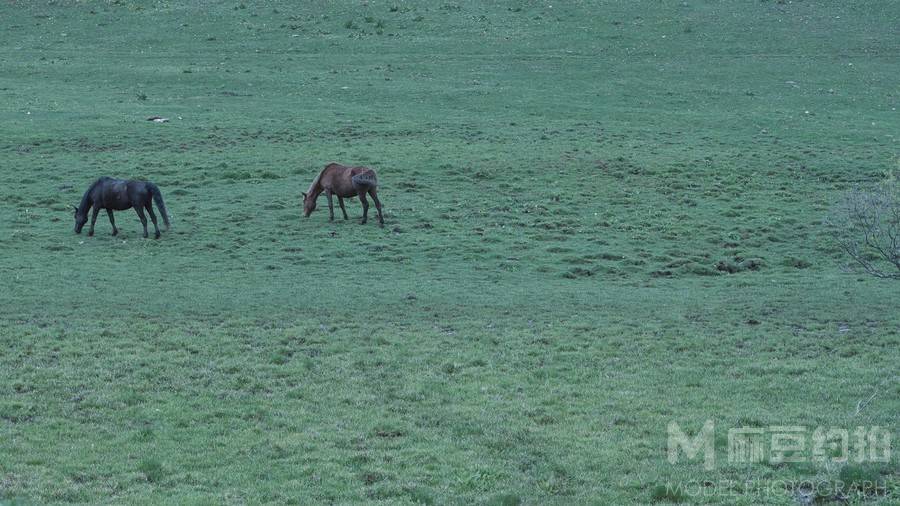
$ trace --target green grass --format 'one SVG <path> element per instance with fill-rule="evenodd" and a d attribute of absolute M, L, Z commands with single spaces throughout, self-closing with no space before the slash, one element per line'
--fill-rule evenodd
<path fill-rule="evenodd" d="M 681 2 L 358 3 L 36 2 L 0 6 L 0 288 L 0 503 L 149 503 L 624 504 L 670 500 L 665 483 L 840 479 L 840 466 L 729 465 L 722 454 L 713 472 L 695 462 L 666 461 L 666 426 L 672 420 L 693 431 L 712 418 L 721 444 L 727 428 L 740 426 L 887 427 L 896 435 L 900 408 L 898 284 L 843 270 L 847 260 L 829 239 L 821 219 L 843 191 L 898 170 L 899 7 L 896 2 L 685 1 Z M 118 238 L 101 215 L 95 238 L 74 235 L 71 207 L 98 175 L 151 179 L 161 187 L 175 226 L 159 240 L 143 240 L 134 213 L 117 213 Z M 328 223 L 324 199 L 310 219 L 301 219 L 300 194 L 329 160 L 377 168 L 387 224 L 359 226 L 359 202 L 348 202 L 351 221 Z M 689 503 L 758 504 L 761 496 L 737 484 L 727 494 L 679 497 Z M 890 492 L 859 500 L 887 504 L 898 495 L 896 457 L 880 472 Z M 775 488 L 765 504 L 798 504 L 791 490 Z"/>

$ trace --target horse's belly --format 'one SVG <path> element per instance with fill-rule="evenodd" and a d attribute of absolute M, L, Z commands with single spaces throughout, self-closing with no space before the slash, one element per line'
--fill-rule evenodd
<path fill-rule="evenodd" d="M 348 198 L 357 196 L 357 192 L 352 186 L 348 187 L 341 185 L 335 185 L 328 188 L 334 195 L 343 198 Z"/>
<path fill-rule="evenodd" d="M 118 188 L 105 198 L 106 208 L 113 210 L 125 210 L 132 207 L 131 199 L 127 191 L 123 191 Z"/>

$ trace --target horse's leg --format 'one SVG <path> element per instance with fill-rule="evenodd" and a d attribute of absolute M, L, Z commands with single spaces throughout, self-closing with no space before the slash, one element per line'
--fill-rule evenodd
<path fill-rule="evenodd" d="M 333 199 L 331 190 L 326 189 L 325 192 L 327 198 L 329 210 L 329 221 L 334 221 Z"/>
<path fill-rule="evenodd" d="M 118 231 L 116 227 L 114 216 L 112 209 L 107 209 L 107 211 L 108 217 L 113 229 L 112 234 L 114 236 L 118 235 Z"/>
<path fill-rule="evenodd" d="M 90 227 L 88 234 L 89 236 L 93 236 L 94 234 L 95 223 L 97 219 L 100 209 L 96 205 L 93 209 L 91 222 Z"/>
<path fill-rule="evenodd" d="M 143 227 L 143 237 L 146 238 L 148 237 L 147 220 L 144 214 L 143 209 L 139 206 L 135 206 L 134 208 L 139 217 Z"/>
<path fill-rule="evenodd" d="M 360 199 L 361 203 L 363 207 L 363 217 L 360 224 L 365 224 L 367 221 L 367 216 L 369 205 L 365 195 L 366 195 L 366 190 L 359 190 L 358 195 Z"/>
<path fill-rule="evenodd" d="M 339 204 L 345 220 L 347 220 L 348 216 L 346 211 L 344 205 L 343 197 L 338 197 Z"/>
<path fill-rule="evenodd" d="M 155 239 L 159 239 L 161 235 L 158 226 L 157 219 L 152 208 L 151 200 L 146 203 L 146 207 L 148 214 L 149 212 L 150 217 L 155 229 Z"/>
<path fill-rule="evenodd" d="M 375 204 L 376 209 L 378 214 L 379 226 L 384 227 L 384 222 L 382 212 L 382 207 L 377 195 L 376 191 L 373 187 L 369 192 Z"/>

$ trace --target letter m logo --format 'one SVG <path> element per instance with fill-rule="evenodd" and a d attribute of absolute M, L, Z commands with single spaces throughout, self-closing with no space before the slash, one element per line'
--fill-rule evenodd
<path fill-rule="evenodd" d="M 677 422 L 673 421 L 668 424 L 668 461 L 672 464 L 678 463 L 680 454 L 679 449 L 681 449 L 688 460 L 695 460 L 702 450 L 704 461 L 704 469 L 709 470 L 713 470 L 715 466 L 714 427 L 714 422 L 708 419 L 704 424 L 700 431 L 693 439 L 682 431 Z"/>

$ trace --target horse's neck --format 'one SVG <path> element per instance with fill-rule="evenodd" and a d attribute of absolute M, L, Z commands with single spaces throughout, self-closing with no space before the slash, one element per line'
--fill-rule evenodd
<path fill-rule="evenodd" d="M 324 168 L 314 180 L 306 193 L 310 195 L 314 198 L 319 196 L 324 190 L 324 188 L 321 183 L 321 180 L 324 174 L 327 169 L 327 166 L 325 170 Z"/>
<path fill-rule="evenodd" d="M 95 188 L 95 186 L 93 186 L 87 190 L 83 196 L 79 206 L 78 211 L 83 213 L 87 211 L 93 204 L 93 199 L 92 195 Z"/>
<path fill-rule="evenodd" d="M 311 198 L 316 199 L 324 190 L 320 184 L 318 184 L 318 181 L 315 181 L 308 189 L 306 193 Z"/>

